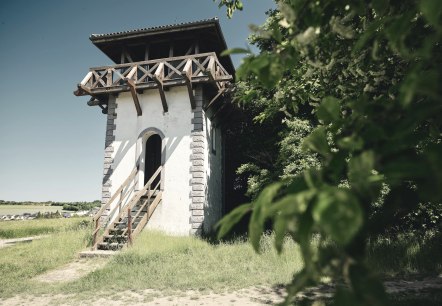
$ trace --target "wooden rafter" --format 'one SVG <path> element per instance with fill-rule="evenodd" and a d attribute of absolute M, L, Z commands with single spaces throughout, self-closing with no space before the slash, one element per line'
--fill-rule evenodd
<path fill-rule="evenodd" d="M 153 76 L 154 81 L 157 83 L 161 100 L 164 112 L 168 112 L 168 107 L 166 99 L 163 85 L 164 71 L 164 63 L 160 63 Z"/>
<path fill-rule="evenodd" d="M 181 74 L 184 77 L 186 86 L 188 90 L 189 97 L 192 110 L 193 109 L 195 109 L 196 105 L 191 82 L 191 78 L 192 72 L 191 73 L 192 65 L 192 60 L 188 59 L 190 60 L 187 60 L 186 64 Z"/>
<path fill-rule="evenodd" d="M 126 81 L 130 88 L 130 90 L 134 103 L 137 112 L 137 116 L 141 116 L 142 114 L 142 110 L 139 101 L 138 95 L 136 91 L 136 86 L 133 80 L 131 79 L 127 79 Z"/>

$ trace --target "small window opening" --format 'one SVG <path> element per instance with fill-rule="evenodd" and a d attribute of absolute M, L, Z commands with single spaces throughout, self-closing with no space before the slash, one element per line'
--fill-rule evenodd
<path fill-rule="evenodd" d="M 212 153 L 216 154 L 216 130 L 213 126 L 211 129 L 211 149 Z"/>

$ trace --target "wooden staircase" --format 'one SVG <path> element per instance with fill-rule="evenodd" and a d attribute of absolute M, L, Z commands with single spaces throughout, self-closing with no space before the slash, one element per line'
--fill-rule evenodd
<path fill-rule="evenodd" d="M 162 190 L 160 190 L 160 174 L 162 170 L 162 166 L 160 166 L 140 191 L 134 191 L 135 185 L 133 182 L 138 170 L 134 169 L 132 172 L 107 203 L 103 205 L 94 217 L 95 228 L 93 232 L 93 243 L 92 250 L 119 250 L 128 245 L 131 245 L 136 236 L 140 233 L 147 223 L 158 205 L 162 200 Z"/>

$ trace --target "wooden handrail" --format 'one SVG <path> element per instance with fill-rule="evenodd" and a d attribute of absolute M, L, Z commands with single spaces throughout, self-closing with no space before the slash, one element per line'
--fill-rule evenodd
<path fill-rule="evenodd" d="M 138 89 L 142 90 L 144 89 L 185 85 L 189 83 L 211 82 L 216 84 L 218 88 L 225 87 L 227 83 L 233 80 L 233 76 L 228 73 L 220 63 L 215 52 L 196 54 L 175 57 L 165 58 L 146 61 L 134 62 L 109 66 L 93 67 L 78 86 L 79 88 L 74 94 L 78 96 L 129 91 L 130 88 L 124 80 L 132 80 Z"/>
<path fill-rule="evenodd" d="M 123 195 L 123 191 L 129 184 L 138 172 L 138 167 L 135 167 L 120 187 L 116 191 L 106 204 L 101 207 L 98 212 L 94 215 L 93 220 L 95 228 L 92 234 L 93 240 L 93 248 L 95 249 L 98 242 L 98 233 L 101 227 L 100 220 L 104 213 L 120 194 L 120 203 L 123 199 L 123 198 L 127 193 Z M 107 216 L 103 223 L 106 224 L 111 216 L 113 215 L 118 205 L 117 204 Z"/>
<path fill-rule="evenodd" d="M 94 222 L 95 221 L 101 217 L 103 213 L 117 197 L 121 192 L 135 176 L 138 170 L 137 168 L 134 168 L 132 172 L 130 174 L 122 184 L 116 191 L 114 194 L 105 205 L 101 207 L 99 211 L 97 212 L 93 218 Z"/>
<path fill-rule="evenodd" d="M 131 219 L 131 211 L 135 205 L 146 192 L 149 191 L 152 184 L 161 172 L 164 166 L 159 166 L 159 167 L 141 190 L 137 191 L 132 197 L 123 207 L 120 207 L 120 211 L 118 215 L 114 220 L 114 221 L 107 225 L 103 234 L 98 238 L 98 233 L 100 229 L 100 218 L 103 212 L 117 196 L 128 184 L 135 174 L 132 172 L 122 185 L 118 189 L 108 203 L 100 209 L 101 215 L 96 214 L 94 218 L 95 223 L 96 227 L 93 233 L 93 249 L 97 249 L 96 248 L 99 242 L 103 240 L 103 237 L 109 233 L 109 229 L 117 222 L 121 219 L 127 216 L 128 220 L 128 227 L 132 227 L 132 220 L 135 220 L 139 213 L 138 211 L 135 218 Z M 107 217 L 107 219 L 114 214 L 115 210 L 119 207 L 116 205 Z M 155 192 L 160 186 L 161 182 L 158 182 L 155 187 L 153 192 Z M 148 200 L 150 200 L 151 195 L 154 193 L 148 192 Z M 133 236 L 129 235 L 128 238 L 133 239 Z M 127 227 L 123 233 L 127 232 L 128 228 Z M 122 198 L 120 198 L 120 203 L 122 202 Z M 140 210 L 144 208 L 144 204 Z"/>
<path fill-rule="evenodd" d="M 145 61 L 134 62 L 122 64 L 118 64 L 110 66 L 104 66 L 92 67 L 89 69 L 90 71 L 99 70 L 104 70 L 110 68 L 121 69 L 119 68 L 131 67 L 135 65 L 147 65 L 159 63 L 167 61 L 169 62 L 172 61 L 182 60 L 192 58 L 204 58 L 209 56 L 213 56 L 217 57 L 215 52 L 208 52 L 206 53 L 192 54 L 190 55 L 174 57 L 170 57 L 166 58 L 156 59 Z"/>

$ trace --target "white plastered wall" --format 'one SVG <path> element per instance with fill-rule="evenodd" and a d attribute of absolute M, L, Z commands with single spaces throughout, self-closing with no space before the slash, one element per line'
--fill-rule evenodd
<path fill-rule="evenodd" d="M 163 202 L 157 207 L 146 228 L 163 230 L 167 233 L 177 235 L 188 235 L 190 228 L 189 220 L 190 216 L 189 206 L 191 186 L 189 185 L 190 177 L 189 169 L 191 165 L 190 158 L 191 150 L 190 146 L 191 140 L 190 133 L 192 129 L 191 119 L 193 116 L 186 87 L 174 87 L 165 92 L 168 108 L 168 112 L 164 114 L 160 97 L 157 89 L 147 90 L 138 96 L 142 110 L 142 116 L 138 116 L 130 93 L 121 93 L 116 100 L 117 106 L 115 123 L 116 127 L 114 133 L 113 172 L 111 176 L 112 185 L 110 191 L 112 195 L 124 181 L 136 165 L 137 161 L 141 162 L 138 180 L 138 189 L 142 188 L 144 180 L 144 145 L 148 135 L 141 133 L 150 127 L 160 130 L 164 135 L 162 143 L 164 165 L 163 180 Z M 151 130 L 146 132 L 151 135 Z"/>

